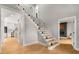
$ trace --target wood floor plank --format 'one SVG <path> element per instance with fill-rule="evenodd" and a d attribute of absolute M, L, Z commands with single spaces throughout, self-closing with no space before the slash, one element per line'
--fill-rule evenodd
<path fill-rule="evenodd" d="M 2 47 L 1 54 L 79 54 L 79 51 L 74 50 L 74 49 L 71 44 L 67 44 L 71 41 L 68 42 L 67 40 L 62 41 L 64 42 L 64 44 L 62 43 L 54 49 L 53 50 L 49 50 L 45 47 L 44 46 L 39 44 L 35 44 L 28 46 L 24 46 L 24 47 L 20 44 L 17 42 L 16 38 L 8 38 L 6 39 L 5 39 L 3 44 Z M 65 44 L 65 42 L 66 42 L 66 43 Z"/>

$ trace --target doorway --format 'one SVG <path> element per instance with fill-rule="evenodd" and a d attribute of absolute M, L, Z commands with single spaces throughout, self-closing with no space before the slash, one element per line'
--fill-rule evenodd
<path fill-rule="evenodd" d="M 62 22 L 64 23 L 60 23 L 60 36 L 62 37 L 66 37 L 67 35 L 67 22 Z"/>
<path fill-rule="evenodd" d="M 9 39 L 15 38 L 15 39 L 19 44 L 23 45 L 23 39 L 25 39 L 25 35 L 24 37 L 25 31 L 24 32 L 25 29 L 24 24 L 25 26 L 25 20 L 24 22 L 25 18 L 24 20 L 24 15 L 19 14 L 21 13 L 15 12 L 13 9 L 13 11 L 9 9 L 3 8 L 1 8 L 1 39 L 0 43 L 3 44 L 3 42 L 4 42 L 6 38 L 11 38 Z"/>
<path fill-rule="evenodd" d="M 75 43 L 74 45 L 76 38 L 76 17 L 74 15 L 73 17 L 69 17 L 60 19 L 58 21 L 58 34 L 59 42 L 60 44 L 64 44 L 73 45 L 71 46 L 75 47 Z"/>

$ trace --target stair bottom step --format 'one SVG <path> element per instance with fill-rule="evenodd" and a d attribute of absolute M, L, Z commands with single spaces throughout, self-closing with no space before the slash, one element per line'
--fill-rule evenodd
<path fill-rule="evenodd" d="M 54 45 L 58 43 L 59 42 L 55 41 L 53 42 L 49 42 L 48 45 L 50 46 Z"/>
<path fill-rule="evenodd" d="M 58 46 L 60 44 L 58 43 L 52 46 L 48 47 L 48 50 L 52 50 Z"/>
<path fill-rule="evenodd" d="M 51 39 L 53 40 L 45 40 L 48 42 L 52 42 L 57 40 Z"/>

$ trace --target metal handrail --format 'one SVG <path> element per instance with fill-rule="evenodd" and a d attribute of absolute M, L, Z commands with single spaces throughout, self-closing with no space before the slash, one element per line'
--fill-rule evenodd
<path fill-rule="evenodd" d="M 22 6 L 17 7 L 23 12 L 25 13 L 32 18 L 33 21 L 37 24 L 38 24 L 38 26 L 43 28 L 46 29 L 47 27 L 45 22 L 44 22 L 40 19 L 33 16 L 31 12 L 30 14 L 30 12 L 26 10 L 27 9 L 22 7 Z M 29 8 L 28 8 L 29 10 L 31 9 Z"/>

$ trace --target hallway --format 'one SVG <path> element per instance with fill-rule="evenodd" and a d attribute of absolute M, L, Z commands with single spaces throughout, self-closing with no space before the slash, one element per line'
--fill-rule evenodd
<path fill-rule="evenodd" d="M 53 50 L 49 50 L 45 47 L 39 44 L 36 44 L 28 46 L 24 46 L 24 47 L 17 42 L 15 38 L 12 38 L 10 37 L 6 39 L 5 40 L 2 46 L 2 49 L 1 53 L 4 54 L 73 54 L 73 53 L 75 54 L 79 53 L 79 51 L 75 51 L 71 45 L 72 44 L 61 44 Z M 64 41 L 66 42 L 65 39 Z"/>

